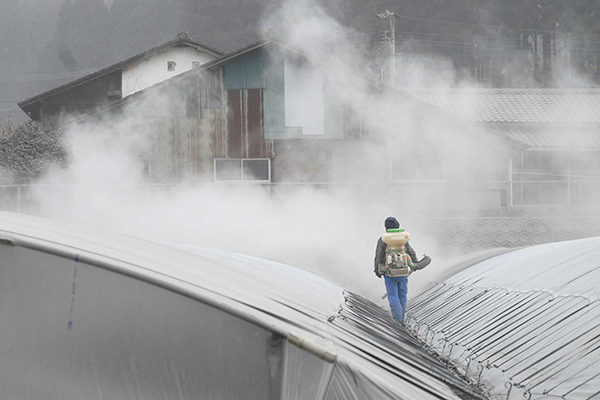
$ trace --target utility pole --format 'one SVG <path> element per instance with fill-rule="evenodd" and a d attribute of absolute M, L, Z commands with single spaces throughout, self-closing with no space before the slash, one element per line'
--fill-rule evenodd
<path fill-rule="evenodd" d="M 395 20 L 399 15 L 386 9 L 385 13 L 380 13 L 376 16 L 381 19 L 388 19 L 390 23 L 390 37 L 388 38 L 386 34 L 385 40 L 390 44 L 390 86 L 395 87 L 396 74 L 395 45 L 396 32 L 395 25 Z"/>

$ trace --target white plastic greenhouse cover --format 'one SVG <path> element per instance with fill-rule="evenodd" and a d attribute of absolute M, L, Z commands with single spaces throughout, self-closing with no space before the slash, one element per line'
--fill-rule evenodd
<path fill-rule="evenodd" d="M 600 276 L 600 237 L 540 245 L 521 249 L 491 258 L 459 273 L 418 296 L 409 303 L 409 327 L 432 346 L 442 356 L 496 398 L 542 398 L 585 399 L 600 398 L 600 309 L 598 299 Z"/>
<path fill-rule="evenodd" d="M 0 397 L 60 400 L 71 399 L 315 399 L 482 399 L 480 390 L 459 377 L 438 358 L 423 349 L 422 343 L 393 323 L 385 311 L 370 302 L 310 273 L 267 260 L 210 250 L 166 245 L 16 214 L 0 213 Z"/>

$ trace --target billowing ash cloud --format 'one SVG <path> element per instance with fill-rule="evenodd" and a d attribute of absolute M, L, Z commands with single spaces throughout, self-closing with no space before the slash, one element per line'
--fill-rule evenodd
<path fill-rule="evenodd" d="M 68 130 L 67 139 L 71 162 L 69 168 L 52 170 L 34 190 L 39 215 L 164 242 L 176 242 L 249 254 L 286 263 L 311 271 L 378 301 L 384 290 L 383 283 L 372 274 L 376 239 L 383 233 L 383 220 L 390 215 L 395 215 L 412 235 L 411 242 L 419 254 L 426 252 L 434 257 L 434 264 L 410 280 L 415 292 L 432 282 L 452 254 L 440 254 L 435 240 L 424 232 L 418 232 L 412 223 L 420 216 L 401 207 L 401 202 L 366 184 L 386 182 L 386 165 L 360 169 L 346 179 L 364 184 L 361 194 L 341 189 L 318 190 L 305 187 L 286 195 L 273 195 L 267 186 L 201 186 L 184 183 L 169 185 L 150 185 L 144 179 L 144 156 L 151 151 L 150 140 L 135 128 L 169 100 L 161 97 L 127 110 L 125 118 L 97 123 L 72 125 Z M 426 111 L 409 101 L 400 101 L 374 93 L 364 80 L 347 78 L 370 63 L 362 45 L 353 43 L 356 33 L 349 31 L 312 2 L 293 0 L 265 19 L 263 27 L 272 29 L 286 42 L 329 66 L 348 65 L 347 74 L 339 74 L 339 69 L 315 67 L 314 76 L 325 75 L 339 96 L 358 109 L 367 105 L 383 117 L 373 119 L 373 129 L 392 146 L 412 146 L 416 150 L 434 153 L 443 147 L 468 155 L 489 156 L 495 143 L 480 139 L 471 142 L 454 140 L 452 129 L 465 129 L 463 125 L 449 125 L 446 114 Z M 454 85 L 458 76 L 447 61 L 423 58 L 409 59 L 399 66 L 399 86 L 437 87 Z M 362 143 L 363 155 L 374 160 L 382 144 Z M 465 157 L 465 164 L 455 167 L 465 175 L 477 173 L 472 167 L 472 157 Z M 438 209 L 422 209 L 420 215 L 437 215 Z M 342 46 L 323 45 L 333 41 L 346 44 Z"/>

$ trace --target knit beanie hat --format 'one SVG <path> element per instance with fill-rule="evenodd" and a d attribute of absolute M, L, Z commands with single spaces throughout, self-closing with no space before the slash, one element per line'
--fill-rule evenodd
<path fill-rule="evenodd" d="M 396 218 L 392 217 L 387 217 L 384 224 L 386 229 L 386 230 L 393 229 L 397 229 L 401 226 L 400 225 Z"/>

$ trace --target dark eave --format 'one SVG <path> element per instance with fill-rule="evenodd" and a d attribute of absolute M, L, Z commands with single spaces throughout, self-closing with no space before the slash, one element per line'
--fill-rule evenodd
<path fill-rule="evenodd" d="M 61 92 L 68 90 L 123 68 L 128 65 L 134 62 L 151 56 L 173 47 L 184 46 L 191 47 L 203 51 L 216 57 L 221 57 L 225 54 L 221 51 L 206 45 L 183 38 L 167 42 L 138 54 L 127 59 L 70 82 L 22 101 L 17 104 L 27 115 L 32 110 L 37 102 Z"/>
<path fill-rule="evenodd" d="M 201 66 L 202 69 L 210 69 L 215 68 L 224 64 L 230 61 L 235 58 L 239 57 L 257 49 L 261 48 L 274 41 L 268 39 L 255 42 L 232 52 L 210 61 L 206 63 Z"/>

